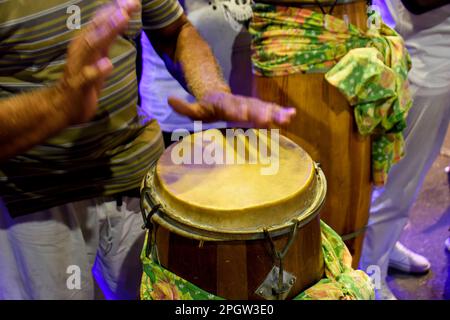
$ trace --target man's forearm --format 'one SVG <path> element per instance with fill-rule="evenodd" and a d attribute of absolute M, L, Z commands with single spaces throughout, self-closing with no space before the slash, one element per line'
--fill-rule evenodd
<path fill-rule="evenodd" d="M 26 151 L 35 145 L 44 141 L 62 130 L 69 125 L 69 118 L 62 107 L 63 103 L 58 87 L 50 87 L 43 89 L 18 95 L 8 98 L 0 100 L 0 161 L 2 161 Z"/>
<path fill-rule="evenodd" d="M 203 98 L 206 92 L 218 91 L 225 92 L 230 92 L 229 87 L 223 78 L 221 70 L 213 54 L 211 49 L 206 42 L 195 29 L 184 15 L 176 21 L 163 29 L 146 32 L 155 49 L 165 62 L 172 75 L 185 86 L 199 101 Z"/>
<path fill-rule="evenodd" d="M 215 58 L 210 47 L 190 23 L 188 22 L 183 25 L 178 38 L 175 54 L 175 61 L 181 65 L 183 70 L 187 85 L 193 95 L 200 100 L 209 92 L 231 92 L 230 88 L 223 78 L 222 71 Z"/>
<path fill-rule="evenodd" d="M 184 15 L 171 24 L 161 29 L 146 31 L 149 38 L 154 48 L 165 61 L 169 58 L 181 67 L 188 89 L 196 98 L 198 102 L 190 103 L 173 96 L 168 96 L 168 103 L 176 112 L 196 120 L 211 121 L 221 121 L 243 122 L 260 127 L 270 127 L 274 125 L 286 125 L 295 115 L 295 108 L 283 108 L 275 104 L 257 99 L 233 95 L 227 83 L 223 78 L 221 70 L 210 48 Z"/>

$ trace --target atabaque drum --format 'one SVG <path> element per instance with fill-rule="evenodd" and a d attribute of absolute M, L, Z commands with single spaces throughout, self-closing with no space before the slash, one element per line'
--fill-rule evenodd
<path fill-rule="evenodd" d="M 152 232 L 152 246 L 156 251 L 160 264 L 168 270 L 212 294 L 228 299 L 290 299 L 322 278 L 324 271 L 319 214 L 326 196 L 326 181 L 321 169 L 302 148 L 284 136 L 264 130 L 249 129 L 224 133 L 218 130 L 210 130 L 189 135 L 168 148 L 143 180 L 141 195 L 143 214 Z"/>
<path fill-rule="evenodd" d="M 270 77 L 255 75 L 253 80 L 254 96 L 264 100 L 287 106 L 296 108 L 296 116 L 289 125 L 283 128 L 282 133 L 304 148 L 316 162 L 320 163 L 328 181 L 328 194 L 326 202 L 321 214 L 323 220 L 344 238 L 346 244 L 353 256 L 353 267 L 357 266 L 361 252 L 364 234 L 364 229 L 368 221 L 371 193 L 371 139 L 359 134 L 353 114 L 353 109 L 342 94 L 325 80 L 324 73 L 296 73 L 283 76 L 276 76 Z M 364 30 L 367 28 L 367 8 L 366 1 L 338 1 L 334 8 L 335 1 L 265 0 L 260 2 L 304 8 L 317 12 L 332 12 L 333 16 L 346 20 Z M 324 3 L 321 8 L 317 6 L 317 2 Z"/>

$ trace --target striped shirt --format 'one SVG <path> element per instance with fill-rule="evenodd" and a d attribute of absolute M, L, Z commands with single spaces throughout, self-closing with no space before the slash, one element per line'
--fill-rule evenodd
<path fill-rule="evenodd" d="M 125 34 L 117 39 L 109 51 L 114 70 L 106 82 L 100 97 L 97 114 L 90 122 L 67 128 L 63 132 L 23 154 L 0 164 L 0 195 L 12 216 L 27 214 L 73 201 L 104 195 L 113 195 L 137 188 L 146 172 L 163 151 L 163 144 L 159 127 L 156 121 L 140 117 L 137 102 L 138 93 L 135 66 L 136 54 L 134 41 L 142 29 L 157 29 L 169 25 L 182 15 L 183 10 L 176 0 L 143 0 L 141 12 L 132 17 L 129 28 Z M 97 10 L 111 0 L 0 0 L 0 99 L 47 86 L 59 79 L 63 71 L 67 46 L 76 33 L 68 24 L 75 13 L 71 8 L 80 9 L 81 27 L 90 21 Z"/>

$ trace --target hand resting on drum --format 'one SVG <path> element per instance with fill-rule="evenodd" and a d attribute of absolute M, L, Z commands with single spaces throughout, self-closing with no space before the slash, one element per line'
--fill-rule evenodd
<path fill-rule="evenodd" d="M 269 128 L 288 124 L 296 114 L 295 108 L 284 108 L 276 104 L 267 102 L 254 98 L 246 97 L 223 92 L 213 92 L 207 94 L 199 101 L 195 103 L 189 103 L 174 97 L 169 97 L 169 103 L 176 112 L 187 116 L 195 120 L 200 120 L 210 122 L 221 120 L 224 121 L 249 123 L 258 128 Z"/>

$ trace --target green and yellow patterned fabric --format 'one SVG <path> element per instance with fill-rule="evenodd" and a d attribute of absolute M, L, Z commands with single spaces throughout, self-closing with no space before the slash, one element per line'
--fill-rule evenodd
<path fill-rule="evenodd" d="M 253 64 L 255 73 L 264 77 L 283 76 L 296 73 L 323 72 L 327 81 L 340 90 L 354 108 L 355 120 L 361 135 L 373 135 L 372 156 L 372 172 L 374 183 L 378 185 L 385 185 L 390 168 L 404 156 L 404 143 L 402 133 L 406 126 L 406 115 L 412 104 L 407 77 L 411 66 L 410 57 L 406 49 L 402 38 L 392 29 L 380 21 L 379 28 L 373 26 L 367 31 L 362 31 L 357 27 L 333 16 L 314 12 L 306 9 L 262 4 L 255 4 L 253 17 L 249 30 L 252 36 Z"/>
<path fill-rule="evenodd" d="M 374 299 L 374 290 L 372 282 L 368 275 L 359 270 L 353 270 L 351 267 L 352 258 L 348 250 L 339 235 L 323 222 L 321 222 L 322 238 L 322 247 L 325 265 L 325 278 L 320 281 L 297 296 L 293 300 L 369 300 Z M 147 256 L 147 248 L 148 234 L 141 255 L 144 270 L 141 285 L 141 300 L 223 300 L 222 298 L 209 293 L 181 278 L 161 266 L 151 253 Z"/>

